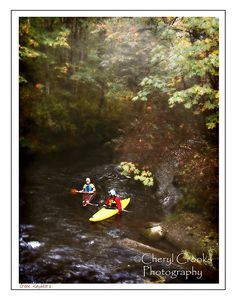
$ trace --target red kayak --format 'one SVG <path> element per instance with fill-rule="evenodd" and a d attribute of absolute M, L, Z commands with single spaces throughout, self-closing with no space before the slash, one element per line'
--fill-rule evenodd
<path fill-rule="evenodd" d="M 87 206 L 94 198 L 96 194 L 96 192 L 92 193 L 83 192 L 82 195 L 83 193 L 82 198 L 82 206 Z"/>
<path fill-rule="evenodd" d="M 96 194 L 96 192 L 92 193 L 88 192 L 81 192 L 74 188 L 71 188 L 70 191 L 71 194 L 74 195 L 79 193 L 82 194 L 82 206 L 87 206 L 94 198 Z"/>

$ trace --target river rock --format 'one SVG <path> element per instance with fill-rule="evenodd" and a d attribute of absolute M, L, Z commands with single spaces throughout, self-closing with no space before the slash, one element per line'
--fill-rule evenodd
<path fill-rule="evenodd" d="M 163 238 L 177 248 L 181 250 L 187 250 L 195 255 L 201 255 L 204 253 L 208 255 L 211 253 L 214 257 L 218 257 L 218 237 L 217 230 L 214 225 L 206 220 L 198 214 L 190 213 L 185 213 L 173 216 L 168 218 L 162 222 L 157 223 L 153 222 L 149 222 L 142 231 L 145 237 L 153 241 L 158 241 Z"/>
<path fill-rule="evenodd" d="M 151 240 L 159 241 L 160 239 L 164 238 L 167 232 L 167 228 L 166 228 L 165 224 L 152 222 L 149 222 L 142 231 L 142 232 L 144 235 L 145 236 Z"/>

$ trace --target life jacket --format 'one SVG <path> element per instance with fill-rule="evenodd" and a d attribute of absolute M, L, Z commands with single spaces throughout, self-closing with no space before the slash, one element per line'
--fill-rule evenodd
<path fill-rule="evenodd" d="M 116 201 L 115 200 L 116 196 L 115 198 L 112 196 L 111 196 L 107 199 L 109 199 L 109 205 L 111 206 L 116 205 Z"/>
<path fill-rule="evenodd" d="M 106 204 L 112 207 L 116 207 L 120 210 L 121 209 L 121 205 L 120 198 L 117 196 L 113 197 L 115 196 L 109 196 L 107 200 L 106 199 Z"/>
<path fill-rule="evenodd" d="M 119 196 L 115 196 L 115 197 L 114 199 L 111 195 L 110 197 L 108 197 L 105 203 L 105 204 L 110 206 L 111 207 L 117 207 L 119 211 L 120 214 L 122 212 L 122 208 L 120 198 Z"/>
<path fill-rule="evenodd" d="M 93 184 L 89 183 L 91 184 L 84 184 L 83 189 L 84 192 L 92 192 L 94 188 L 95 188 Z"/>

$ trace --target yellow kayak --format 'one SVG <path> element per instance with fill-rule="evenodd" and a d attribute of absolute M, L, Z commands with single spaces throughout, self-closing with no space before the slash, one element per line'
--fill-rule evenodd
<path fill-rule="evenodd" d="M 89 220 L 89 221 L 94 222 L 96 222 L 104 220 L 113 216 L 117 214 L 118 213 L 118 209 L 114 208 L 102 208 L 92 216 Z M 126 198 L 126 199 L 121 200 L 121 203 L 122 209 L 125 209 L 128 205 L 130 201 L 130 198 Z"/>

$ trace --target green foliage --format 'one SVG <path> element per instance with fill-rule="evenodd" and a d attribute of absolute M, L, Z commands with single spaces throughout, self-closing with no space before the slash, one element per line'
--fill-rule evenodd
<path fill-rule="evenodd" d="M 50 34 L 44 35 L 43 37 L 43 41 L 42 41 L 44 45 L 54 48 L 65 48 L 69 49 L 71 48 L 69 44 L 68 37 L 70 33 L 70 30 L 67 29 L 62 27 L 59 31 L 57 30 L 54 31 Z"/>
<path fill-rule="evenodd" d="M 212 267 L 214 267 L 213 264 L 213 258 L 217 251 L 213 248 L 211 247 L 207 249 L 207 251 L 205 260 L 199 259 L 199 257 L 197 257 L 189 251 L 185 249 L 186 250 L 182 250 L 183 256 L 183 258 L 187 261 L 197 263 L 200 265 L 204 265 Z M 205 248 L 207 246 L 206 244 Z"/>
<path fill-rule="evenodd" d="M 20 85 L 22 83 L 27 83 L 27 81 L 24 77 L 20 75 L 19 77 L 19 81 Z"/>
<path fill-rule="evenodd" d="M 32 58 L 36 58 L 42 55 L 39 51 L 34 50 L 24 46 L 20 46 L 19 49 L 20 60 L 21 59 Z"/>
<path fill-rule="evenodd" d="M 159 101 L 166 99 L 170 107 L 181 105 L 196 114 L 204 114 L 208 129 L 214 128 L 218 121 L 218 105 L 219 101 L 218 84 L 218 20 L 214 18 L 176 18 L 172 17 L 158 18 L 110 18 L 24 17 L 19 20 L 20 97 L 21 127 L 21 137 L 27 137 L 29 147 L 33 149 L 49 147 L 49 135 L 51 143 L 71 144 L 73 140 L 80 143 L 86 139 L 99 142 L 113 138 L 121 124 L 127 124 L 129 110 L 132 105 L 131 100 L 138 101 L 154 100 Z M 144 180 L 146 184 L 152 184 Z"/>
<path fill-rule="evenodd" d="M 212 111 L 216 110 L 217 112 L 212 114 L 206 118 L 206 125 L 209 130 L 215 128 L 218 121 L 218 92 L 210 87 L 210 86 L 206 84 L 202 86 L 198 85 L 193 86 L 185 90 L 175 92 L 172 97 L 168 101 L 171 108 L 177 103 L 182 103 L 186 109 L 192 109 L 195 114 L 199 114 L 206 111 Z M 206 101 L 202 101 L 205 97 Z"/>
<path fill-rule="evenodd" d="M 219 107 L 218 85 L 219 61 L 219 22 L 218 18 L 202 17 L 197 18 L 177 18 L 173 24 L 164 21 L 159 23 L 156 29 L 160 37 L 155 44 L 150 54 L 149 60 L 150 70 L 140 83 L 141 89 L 133 99 L 135 101 L 139 100 L 146 101 L 149 99 L 156 99 L 155 93 L 161 93 L 166 95 L 170 108 L 181 103 L 187 109 L 191 109 L 195 115 L 203 113 L 206 115 L 206 124 L 209 129 L 215 128 L 218 121 L 217 115 Z M 209 113 L 205 114 L 206 110 Z"/>
<path fill-rule="evenodd" d="M 105 62 L 104 50 L 106 46 L 105 41 L 105 36 L 102 36 L 99 30 L 95 32 L 100 22 L 100 18 L 38 18 L 20 18 L 19 27 L 19 35 L 20 43 L 19 47 L 20 69 L 19 81 L 20 85 L 20 105 L 21 143 L 22 147 L 34 151 L 48 152 L 65 147 L 82 145 L 86 143 L 99 143 L 113 138 L 125 115 L 128 103 L 124 101 L 133 97 L 133 93 L 119 81 L 120 75 L 108 73 L 102 66 L 102 58 Z M 27 148 L 25 142 L 27 139 Z"/>
<path fill-rule="evenodd" d="M 208 129 L 212 129 L 215 128 L 216 124 L 219 123 L 219 112 L 217 111 L 216 113 L 212 114 L 206 118 L 206 124 Z"/>
<path fill-rule="evenodd" d="M 78 68 L 79 68 L 79 71 L 75 71 L 71 76 L 70 79 L 86 85 L 93 85 L 93 87 L 95 86 L 99 88 L 101 88 L 97 79 L 98 75 L 95 70 L 90 67 L 91 66 L 86 65 L 83 63 L 81 63 Z"/>
<path fill-rule="evenodd" d="M 121 175 L 128 177 L 132 177 L 135 180 L 142 182 L 143 185 L 146 186 L 151 187 L 154 185 L 154 181 L 153 174 L 148 170 L 142 170 L 138 169 L 138 164 L 137 164 L 130 162 L 121 162 L 120 165 L 121 171 Z"/>

